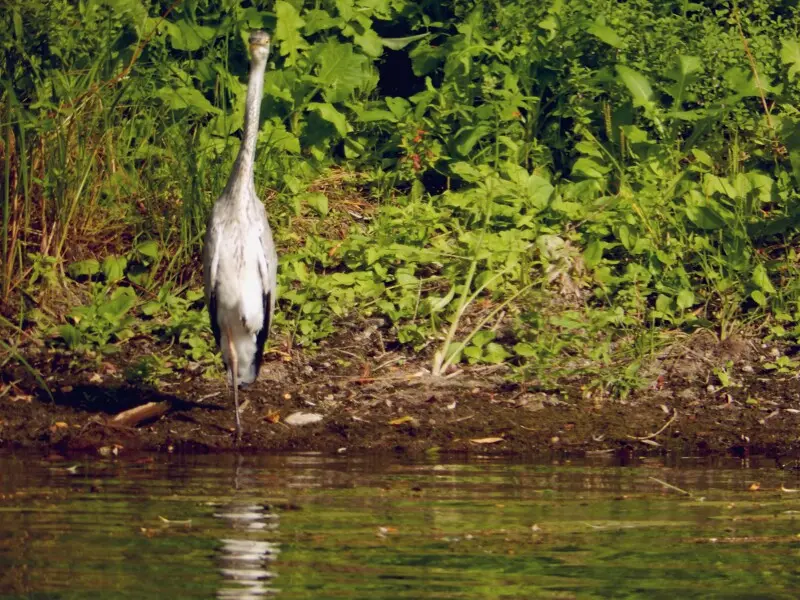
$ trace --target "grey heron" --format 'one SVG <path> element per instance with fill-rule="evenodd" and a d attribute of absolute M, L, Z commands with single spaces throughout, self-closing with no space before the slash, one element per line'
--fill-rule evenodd
<path fill-rule="evenodd" d="M 253 31 L 248 38 L 251 57 L 244 123 L 244 136 L 227 185 L 215 203 L 207 225 L 204 243 L 203 259 L 205 295 L 213 333 L 222 355 L 232 389 L 236 414 L 236 441 L 241 441 L 241 425 L 239 411 L 238 386 L 252 383 L 257 378 L 275 307 L 278 259 L 265 208 L 256 194 L 254 179 L 254 162 L 265 71 L 270 48 L 270 37 L 265 31 Z"/>

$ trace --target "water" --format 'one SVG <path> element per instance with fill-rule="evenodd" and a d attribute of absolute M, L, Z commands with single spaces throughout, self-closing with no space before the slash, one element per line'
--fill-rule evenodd
<path fill-rule="evenodd" d="M 385 598 L 390 599 L 585 598 L 796 598 L 800 587 L 800 494 L 780 488 L 800 488 L 798 477 L 776 470 L 771 461 L 726 461 L 712 465 L 684 459 L 677 468 L 652 460 L 621 468 L 599 459 L 567 464 L 514 462 L 476 458 L 468 462 L 408 462 L 387 458 L 333 458 L 316 455 L 283 455 L 259 458 L 227 456 L 144 457 L 140 460 L 51 462 L 35 457 L 0 456 L 0 598 L 228 598 Z"/>

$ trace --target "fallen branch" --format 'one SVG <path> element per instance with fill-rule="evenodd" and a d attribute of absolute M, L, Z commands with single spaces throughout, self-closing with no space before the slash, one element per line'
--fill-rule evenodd
<path fill-rule="evenodd" d="M 110 421 L 111 424 L 130 427 L 134 427 L 143 422 L 160 416 L 164 414 L 170 409 L 170 402 L 163 402 L 150 402 L 128 410 L 123 411 L 114 416 Z"/>

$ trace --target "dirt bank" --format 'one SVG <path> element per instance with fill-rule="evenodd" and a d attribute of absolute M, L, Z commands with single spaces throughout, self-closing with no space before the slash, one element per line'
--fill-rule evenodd
<path fill-rule="evenodd" d="M 757 342 L 735 338 L 719 344 L 710 336 L 695 335 L 665 350 L 646 367 L 648 386 L 621 399 L 575 382 L 556 390 L 534 382 L 511 381 L 506 367 L 467 367 L 438 379 L 427 374 L 428 358 L 378 350 L 371 341 L 341 338 L 327 342 L 317 354 L 269 353 L 260 380 L 242 394 L 244 433 L 241 451 L 403 452 L 414 454 L 428 451 L 497 453 L 678 451 L 684 453 L 720 453 L 793 455 L 800 435 L 800 385 L 795 375 L 763 369 L 771 349 Z M 130 342 L 123 352 L 103 361 L 101 369 L 84 369 L 47 350 L 30 351 L 28 360 L 43 372 L 54 394 L 53 400 L 37 389 L 36 381 L 19 366 L 5 368 L 0 406 L 0 446 L 123 454 L 137 450 L 178 451 L 222 451 L 234 449 L 232 401 L 223 379 L 207 380 L 198 374 L 165 380 L 158 390 L 127 385 L 122 374 L 128 361 L 154 350 L 145 343 Z M 143 413 L 127 413 L 114 422 L 115 414 L 153 402 Z M 729 385 L 722 387 L 718 369 L 725 368 Z M 307 424 L 287 424 L 298 418 L 318 421 Z"/>

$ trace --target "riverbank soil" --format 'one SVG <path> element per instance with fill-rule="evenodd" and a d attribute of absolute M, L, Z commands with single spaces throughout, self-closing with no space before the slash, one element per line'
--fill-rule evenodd
<path fill-rule="evenodd" d="M 0 446 L 8 448 L 36 448 L 52 451 L 84 451 L 118 455 L 143 450 L 168 451 L 245 451 L 398 452 L 414 454 L 433 452 L 519 454 L 553 452 L 653 452 L 764 454 L 787 458 L 795 455 L 800 431 L 800 384 L 795 372 L 778 373 L 763 366 L 776 351 L 757 341 L 733 336 L 720 344 L 711 334 L 695 334 L 659 352 L 641 371 L 646 385 L 623 396 L 575 380 L 558 388 L 520 379 L 503 366 L 466 366 L 437 378 L 428 374 L 429 357 L 384 351 L 376 339 L 359 333 L 345 333 L 323 343 L 315 353 L 268 351 L 259 380 L 240 394 L 244 435 L 238 447 L 235 441 L 233 400 L 224 377 L 205 378 L 199 373 L 169 376 L 156 387 L 126 384 L 126 365 L 144 354 L 158 351 L 145 341 L 131 341 L 118 353 L 84 368 L 62 354 L 43 348 L 29 351 L 26 358 L 47 380 L 52 399 L 22 366 L 5 365 L 0 402 Z"/>

